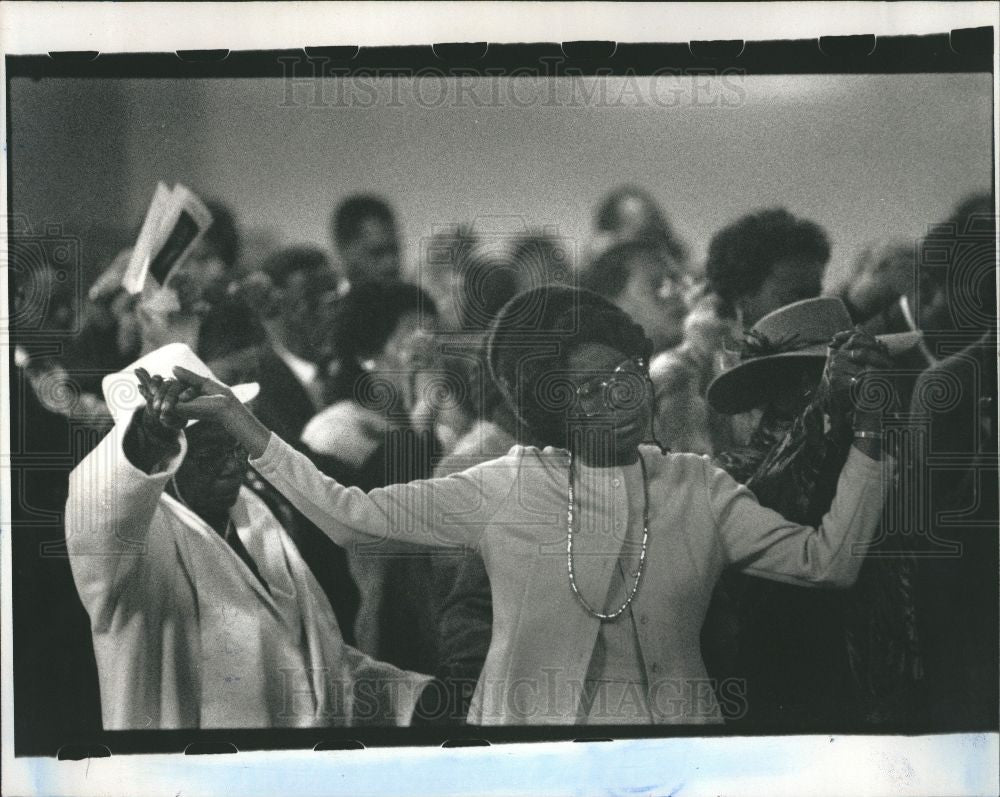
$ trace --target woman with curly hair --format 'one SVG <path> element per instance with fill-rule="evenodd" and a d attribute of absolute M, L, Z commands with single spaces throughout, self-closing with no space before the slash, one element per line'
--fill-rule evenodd
<path fill-rule="evenodd" d="M 706 676 L 698 638 L 713 586 L 727 566 L 786 582 L 818 587 L 846 587 L 855 580 L 861 560 L 851 552 L 874 534 L 882 503 L 879 418 L 860 411 L 853 416 L 855 443 L 844 465 L 832 506 L 816 528 L 794 523 L 759 505 L 753 494 L 701 456 L 670 454 L 642 443 L 652 408 L 645 362 L 652 348 L 642 329 L 607 300 L 587 292 L 550 286 L 520 293 L 501 310 L 490 329 L 488 360 L 491 375 L 517 418 L 519 444 L 502 457 L 454 475 L 363 492 L 323 476 L 308 459 L 268 431 L 222 386 L 180 368 L 158 390 L 156 406 L 181 417 L 215 418 L 250 451 L 253 466 L 339 544 L 387 551 L 409 546 L 475 546 L 481 551 L 493 589 L 494 619 L 491 644 L 468 717 L 471 724 L 719 723 L 724 712 Z M 842 390 L 871 367 L 883 367 L 886 358 L 875 340 L 857 334 L 831 340 L 831 376 Z M 739 684 L 721 695 L 726 712 L 739 711 Z"/>

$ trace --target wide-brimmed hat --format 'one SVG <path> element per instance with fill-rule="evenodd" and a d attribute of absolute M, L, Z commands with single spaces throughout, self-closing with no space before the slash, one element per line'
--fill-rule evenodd
<path fill-rule="evenodd" d="M 827 356 L 829 341 L 836 333 L 853 328 L 852 320 L 844 303 L 837 297 L 820 297 L 800 301 L 784 306 L 761 318 L 747 334 L 740 356 L 741 362 L 716 377 L 709 386 L 707 393 L 708 402 L 716 411 L 726 414 L 743 412 L 760 405 L 778 375 L 797 365 L 801 367 L 821 367 Z M 918 344 L 921 332 L 905 332 L 875 336 L 888 347 L 890 356 L 898 356 Z"/>
<path fill-rule="evenodd" d="M 146 404 L 139 391 L 136 369 L 143 368 L 152 376 L 160 376 L 165 379 L 174 378 L 173 369 L 177 365 L 202 376 L 219 381 L 209 368 L 185 343 L 170 343 L 145 355 L 121 371 L 105 376 L 102 381 L 102 390 L 106 404 L 116 424 L 130 417 L 134 410 Z M 256 397 L 260 388 L 258 383 L 252 382 L 230 387 L 234 394 L 242 403 L 248 403 Z M 188 426 L 198 421 L 190 420 Z"/>

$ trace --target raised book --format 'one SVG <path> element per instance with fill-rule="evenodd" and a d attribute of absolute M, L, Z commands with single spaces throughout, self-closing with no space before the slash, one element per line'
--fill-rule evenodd
<path fill-rule="evenodd" d="M 148 286 L 154 290 L 167 285 L 172 275 L 190 254 L 212 223 L 212 216 L 206 205 L 191 191 L 180 183 L 171 188 L 159 181 L 156 188 L 126 270 L 121 283 L 129 294 L 143 293 L 150 276 L 156 283 Z"/>

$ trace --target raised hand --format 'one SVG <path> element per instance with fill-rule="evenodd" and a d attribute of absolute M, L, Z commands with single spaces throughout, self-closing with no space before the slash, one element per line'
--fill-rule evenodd
<path fill-rule="evenodd" d="M 826 393 L 830 415 L 834 424 L 849 423 L 856 429 L 878 427 L 881 419 L 873 417 L 871 413 L 862 412 L 855 406 L 852 393 L 867 374 L 873 371 L 885 371 L 893 368 L 888 348 L 864 330 L 854 329 L 836 333 L 830 343 L 830 352 L 827 358 L 821 389 Z"/>
<path fill-rule="evenodd" d="M 139 380 L 139 391 L 146 403 L 142 413 L 141 423 L 143 431 L 160 439 L 175 439 L 177 431 L 186 424 L 186 420 L 174 411 L 175 406 L 186 386 L 176 380 L 170 379 L 165 380 L 159 376 L 151 376 L 144 368 L 138 368 L 135 372 Z"/>
<path fill-rule="evenodd" d="M 227 386 L 193 372 L 180 366 L 175 366 L 173 370 L 176 380 L 170 380 L 181 387 L 177 392 L 169 396 L 172 400 L 169 406 L 172 411 L 185 419 L 204 420 L 224 422 L 228 413 L 240 405 L 238 400 Z"/>
<path fill-rule="evenodd" d="M 138 389 L 145 401 L 145 406 L 137 412 L 124 437 L 123 446 L 126 457 L 134 466 L 148 473 L 166 457 L 179 448 L 178 434 L 187 421 L 173 413 L 172 407 L 184 387 L 175 380 L 165 380 L 159 376 L 151 376 L 143 367 L 135 370 L 139 383 Z"/>
<path fill-rule="evenodd" d="M 271 434 L 241 402 L 227 386 L 176 365 L 173 370 L 176 381 L 183 386 L 170 406 L 171 411 L 184 418 L 217 422 L 225 428 L 235 439 L 243 444 L 253 458 L 259 457 L 264 453 Z"/>
<path fill-rule="evenodd" d="M 830 396 L 832 413 L 851 413 L 854 409 L 851 397 L 851 392 L 867 373 L 876 370 L 888 370 L 892 368 L 892 362 L 887 347 L 875 339 L 871 334 L 859 329 L 838 332 L 832 339 L 823 378 Z"/>

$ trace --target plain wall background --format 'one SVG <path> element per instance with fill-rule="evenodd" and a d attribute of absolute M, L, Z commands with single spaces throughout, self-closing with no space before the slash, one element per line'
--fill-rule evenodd
<path fill-rule="evenodd" d="M 929 224 L 942 220 L 964 194 L 991 185 L 992 89 L 990 75 L 767 76 L 704 78 L 477 79 L 461 88 L 451 79 L 285 81 L 280 79 L 206 80 L 13 80 L 10 87 L 13 209 L 36 227 L 53 222 L 82 237 L 85 266 L 91 275 L 111 247 L 126 243 L 141 220 L 157 179 L 183 182 L 201 194 L 228 202 L 243 227 L 282 243 L 314 242 L 329 247 L 328 218 L 336 201 L 352 191 L 381 193 L 395 205 L 403 226 L 407 264 L 416 265 L 422 239 L 440 225 L 488 217 L 491 228 L 552 226 L 583 249 L 599 198 L 619 183 L 637 183 L 653 193 L 698 260 L 718 227 L 755 208 L 779 204 L 825 225 L 834 245 L 829 279 L 833 281 L 866 243 L 896 236 L 917 239 Z"/>

